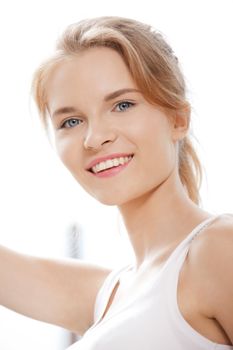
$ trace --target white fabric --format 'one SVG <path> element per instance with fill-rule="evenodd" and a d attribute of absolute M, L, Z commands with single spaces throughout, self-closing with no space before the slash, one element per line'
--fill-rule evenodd
<path fill-rule="evenodd" d="M 140 295 L 119 307 L 108 316 L 108 312 L 102 321 L 101 318 L 108 303 L 109 298 L 115 286 L 119 279 L 130 267 L 125 267 L 111 272 L 103 284 L 96 298 L 95 311 L 95 320 L 93 325 L 84 335 L 79 341 L 66 350 L 166 350 L 221 350 L 233 349 L 233 346 L 217 344 L 211 341 L 194 330 L 185 320 L 179 310 L 177 303 L 177 284 L 180 270 L 184 261 L 193 238 L 212 222 L 218 216 L 216 215 L 204 221 L 195 228 L 176 248 L 167 260 L 160 271 L 154 278 L 150 286 L 146 285 L 144 290 Z"/>

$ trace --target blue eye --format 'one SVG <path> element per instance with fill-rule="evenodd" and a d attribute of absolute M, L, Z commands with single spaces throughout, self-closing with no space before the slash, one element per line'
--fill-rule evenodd
<path fill-rule="evenodd" d="M 82 120 L 80 119 L 71 118 L 71 119 L 66 120 L 61 126 L 61 128 L 72 128 L 80 124 L 81 122 L 82 124 Z"/>
<path fill-rule="evenodd" d="M 135 105 L 134 104 L 134 103 L 127 101 L 123 101 L 119 103 L 116 105 L 116 109 L 118 107 L 119 109 L 118 110 L 122 112 Z"/>

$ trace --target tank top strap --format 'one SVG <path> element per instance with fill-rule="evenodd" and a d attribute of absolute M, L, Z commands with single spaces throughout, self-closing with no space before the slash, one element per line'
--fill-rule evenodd
<path fill-rule="evenodd" d="M 166 306 L 168 309 L 168 316 L 171 320 L 174 327 L 176 327 L 176 332 L 185 334 L 185 336 L 190 338 L 193 342 L 197 344 L 197 348 L 201 344 L 203 350 L 206 349 L 232 350 L 233 346 L 224 345 L 215 343 L 203 336 L 194 329 L 192 327 L 184 318 L 178 306 L 177 293 L 178 284 L 180 271 L 183 265 L 192 242 L 195 237 L 204 231 L 204 229 L 212 223 L 218 218 L 226 214 L 218 214 L 220 215 L 215 215 L 209 218 L 197 226 L 185 239 L 186 243 L 181 250 L 175 260 L 170 266 L 169 273 L 167 276 L 164 290 L 164 294 L 166 302 Z"/>
<path fill-rule="evenodd" d="M 120 278 L 120 275 L 131 267 L 131 265 L 129 265 L 114 269 L 112 270 L 104 281 L 97 295 L 95 303 L 94 312 L 94 323 L 92 327 L 91 328 L 98 322 L 107 306 L 107 304 L 114 288 L 117 282 Z"/>
<path fill-rule="evenodd" d="M 220 216 L 223 214 L 219 215 L 214 215 L 206 219 L 199 224 L 186 236 L 184 240 L 181 241 L 168 258 L 157 275 L 157 278 L 165 276 L 165 280 L 167 275 L 167 270 L 171 271 L 172 276 L 175 273 L 179 273 L 179 269 L 181 268 L 182 263 L 179 263 L 180 260 L 184 259 L 188 251 L 190 245 L 193 239 L 199 234 L 216 219 Z"/>
<path fill-rule="evenodd" d="M 194 238 L 198 235 L 207 227 L 218 218 L 225 214 L 216 214 L 218 215 L 214 215 L 208 218 L 202 222 L 197 226 L 194 229 L 188 236 L 188 240 L 191 243 Z"/>
<path fill-rule="evenodd" d="M 172 271 L 172 275 L 174 276 L 178 274 L 184 261 L 189 249 L 192 242 L 196 236 L 197 236 L 203 232 L 205 228 L 206 228 L 218 218 L 225 214 L 217 214 L 219 215 L 214 215 L 206 219 L 196 226 L 179 245 L 171 255 L 168 260 L 166 265 L 169 265 L 169 269 L 173 270 Z"/>
<path fill-rule="evenodd" d="M 120 275 L 132 268 L 133 264 L 125 266 L 112 270 L 105 280 L 100 289 L 97 295 L 95 303 L 94 312 L 94 323 L 92 327 L 98 322 L 107 306 L 108 302 L 113 290 L 120 278 Z M 177 264 L 172 263 L 181 257 L 182 252 L 188 248 L 190 242 L 206 227 L 221 215 L 213 215 L 196 226 L 186 238 L 180 243 L 167 260 L 162 268 L 159 272 L 157 278 L 164 274 L 167 269 L 173 268 L 177 269 Z"/>

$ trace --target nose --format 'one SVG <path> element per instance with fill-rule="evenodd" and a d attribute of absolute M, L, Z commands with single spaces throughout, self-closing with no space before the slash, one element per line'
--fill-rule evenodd
<path fill-rule="evenodd" d="M 105 123 L 99 121 L 97 122 L 92 122 L 88 127 L 84 140 L 84 148 L 89 150 L 91 149 L 96 151 L 100 150 L 103 146 L 104 145 L 108 143 L 114 142 L 116 138 L 116 134 L 111 126 L 107 125 L 106 121 Z"/>

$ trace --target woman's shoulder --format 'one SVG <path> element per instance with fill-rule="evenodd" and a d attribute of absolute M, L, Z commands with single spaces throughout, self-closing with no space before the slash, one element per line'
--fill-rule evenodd
<path fill-rule="evenodd" d="M 205 250 L 208 246 L 208 251 L 211 249 L 222 249 L 226 243 L 231 241 L 233 238 L 233 214 L 229 213 L 225 214 L 223 214 L 218 216 L 200 235 L 199 240 L 199 248 L 201 248 Z"/>
<path fill-rule="evenodd" d="M 220 273 L 222 269 L 226 270 L 229 262 L 229 264 L 233 264 L 233 214 L 228 213 L 220 216 L 215 220 L 206 228 L 200 234 L 196 236 L 191 245 L 188 258 L 190 266 L 193 266 L 194 269 L 201 269 L 202 272 L 206 271 L 210 276 L 212 272 L 216 276 Z"/>

